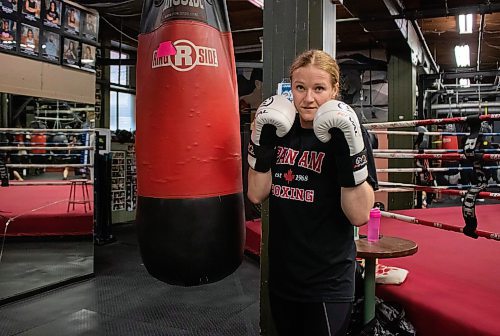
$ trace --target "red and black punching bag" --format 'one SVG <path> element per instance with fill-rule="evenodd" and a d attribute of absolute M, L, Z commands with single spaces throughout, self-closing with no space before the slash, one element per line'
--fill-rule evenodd
<path fill-rule="evenodd" d="M 144 4 L 139 41 L 137 69 L 137 125 L 136 142 L 138 193 L 138 202 L 136 219 L 140 249 L 143 261 L 150 274 L 166 283 L 187 286 L 198 285 L 217 281 L 232 273 L 241 264 L 245 238 L 243 205 L 241 156 L 237 86 L 234 55 L 225 0 L 146 0 Z"/>

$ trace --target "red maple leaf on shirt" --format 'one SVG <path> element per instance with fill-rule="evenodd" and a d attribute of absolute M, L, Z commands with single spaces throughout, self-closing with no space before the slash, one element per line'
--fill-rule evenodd
<path fill-rule="evenodd" d="M 285 180 L 289 183 L 292 182 L 295 176 L 295 174 L 294 176 L 291 169 L 289 169 L 284 175 Z"/>

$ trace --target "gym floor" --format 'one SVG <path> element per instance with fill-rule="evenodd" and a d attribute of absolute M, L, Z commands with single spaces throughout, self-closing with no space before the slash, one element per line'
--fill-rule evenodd
<path fill-rule="evenodd" d="M 254 336 L 259 335 L 259 266 L 255 260 L 245 257 L 242 264 L 235 273 L 216 283 L 202 286 L 187 288 L 167 285 L 150 276 L 142 264 L 137 243 L 134 223 L 113 226 L 113 235 L 117 238 L 116 242 L 101 246 L 95 246 L 95 277 L 0 307 L 0 336 L 20 335 L 25 336 L 63 335 L 68 336 L 95 335 L 173 335 Z"/>

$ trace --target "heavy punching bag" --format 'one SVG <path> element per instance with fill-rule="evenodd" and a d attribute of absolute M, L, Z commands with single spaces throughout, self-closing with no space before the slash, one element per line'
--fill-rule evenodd
<path fill-rule="evenodd" d="M 136 219 L 140 249 L 143 261 L 149 273 L 158 279 L 170 284 L 189 286 L 215 282 L 232 273 L 241 263 L 244 245 L 244 222 L 237 86 L 234 56 L 225 0 L 146 0 L 144 4 L 139 39 L 137 70 L 137 122 L 136 145 L 138 189 L 138 202 Z"/>

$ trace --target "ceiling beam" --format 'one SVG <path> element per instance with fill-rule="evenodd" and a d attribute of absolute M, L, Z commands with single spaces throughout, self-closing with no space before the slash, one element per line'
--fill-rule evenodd
<path fill-rule="evenodd" d="M 471 6 L 463 6 L 444 9 L 438 8 L 418 10 L 401 10 L 401 13 L 385 15 L 369 13 L 366 15 L 358 15 L 354 18 L 338 19 L 336 23 L 350 22 L 355 21 L 363 23 L 366 22 L 371 22 L 390 21 L 398 19 L 416 20 L 423 19 L 441 18 L 442 17 L 457 16 L 460 14 L 490 14 L 500 12 L 500 3 L 492 3 L 488 4 L 482 4 Z M 347 5 L 350 1 L 345 1 L 343 5 Z"/>
<path fill-rule="evenodd" d="M 439 72 L 439 69 L 428 47 L 418 24 L 413 20 L 409 20 L 399 17 L 402 8 L 398 0 L 371 0 L 368 6 L 364 0 L 345 0 L 344 5 L 348 11 L 352 13 L 355 17 L 363 18 L 372 17 L 381 17 L 392 18 L 389 20 L 376 21 L 372 20 L 360 22 L 364 29 L 371 34 L 378 40 L 386 42 L 386 45 L 397 48 L 405 45 L 411 49 L 413 65 L 421 65 L 426 73 Z"/>
<path fill-rule="evenodd" d="M 493 70 L 489 71 L 469 71 L 457 72 L 434 74 L 420 75 L 427 79 L 449 79 L 472 78 L 476 78 L 493 77 L 500 76 L 500 70 Z"/>

